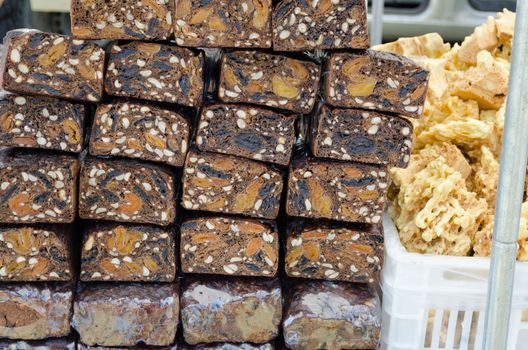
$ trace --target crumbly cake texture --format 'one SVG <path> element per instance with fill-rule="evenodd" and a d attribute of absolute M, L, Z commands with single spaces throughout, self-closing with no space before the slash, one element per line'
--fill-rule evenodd
<path fill-rule="evenodd" d="M 370 50 L 353 53 L 340 53 L 332 54 L 326 64 L 324 91 L 325 98 L 328 103 L 336 107 L 368 109 L 401 114 L 409 117 L 418 118 L 422 115 L 427 91 L 428 77 L 428 72 L 409 59 L 395 54 Z"/>
<path fill-rule="evenodd" d="M 194 273 L 245 276 L 260 276 L 271 277 L 276 275 L 279 262 L 279 245 L 277 228 L 272 224 L 250 219 L 242 219 L 227 217 L 202 217 L 194 219 L 187 220 L 181 225 L 180 251 L 182 268 L 183 272 Z"/>
<path fill-rule="evenodd" d="M 208 151 L 232 155 L 283 165 L 289 165 L 295 140 L 295 127 L 296 115 L 285 115 L 272 110 L 247 105 L 215 104 L 206 107 L 202 110 L 195 143 L 200 151 Z"/>
<path fill-rule="evenodd" d="M 58 283 L 54 284 L 42 283 L 34 283 L 30 284 L 0 284 L 0 337 L 19 340 L 35 340 L 56 337 L 62 337 L 70 334 L 70 321 L 73 298 L 73 285 L 68 283 Z"/>
<path fill-rule="evenodd" d="M 85 281 L 125 281 L 148 282 L 173 282 L 176 272 L 175 239 L 173 230 L 167 230 L 152 226 L 135 226 L 107 224 L 89 227 L 85 232 L 82 249 L 80 280 Z"/>
<path fill-rule="evenodd" d="M 376 347 L 380 338 L 381 316 L 381 310 L 379 297 L 373 288 L 369 285 L 326 282 L 306 282 L 295 287 L 288 298 L 283 324 L 284 339 L 287 347 L 292 350 L 303 349 L 370 349 Z"/>
<path fill-rule="evenodd" d="M 278 108 L 301 113 L 309 113 L 314 106 L 320 77 L 320 67 L 316 63 L 292 58 L 286 56 L 253 51 L 232 51 L 224 54 L 221 63 L 221 70 L 218 96 L 223 102 L 248 103 Z"/>
<path fill-rule="evenodd" d="M 133 346 L 141 342 L 147 345 L 166 346 L 170 345 L 174 342 L 178 325 L 179 303 L 179 288 L 177 284 L 83 284 L 75 297 L 72 327 L 79 333 L 81 342 L 88 345 L 117 346 Z"/>
<path fill-rule="evenodd" d="M 406 119 L 378 112 L 353 109 L 333 109 L 323 105 L 319 112 L 315 114 L 312 124 L 310 146 L 314 156 L 341 160 L 393 166 L 401 168 L 405 168 L 409 162 L 412 148 L 412 137 L 413 127 L 411 122 Z"/>
<path fill-rule="evenodd" d="M 369 37 L 367 25 L 367 10 L 365 1 L 359 0 L 319 0 L 315 1 L 297 0 L 282 0 L 276 5 L 273 15 L 273 48 L 278 51 L 301 51 L 319 49 L 365 49 L 369 47 Z"/>
<path fill-rule="evenodd" d="M 102 98 L 105 54 L 104 50 L 94 43 L 70 38 L 59 34 L 45 33 L 32 30 L 30 31 L 12 31 L 7 34 L 5 42 L 7 51 L 4 60 L 4 68 L 2 86 L 7 91 L 23 94 L 45 95 L 87 102 L 97 102 Z"/>
<path fill-rule="evenodd" d="M 76 214 L 77 194 L 78 162 L 75 157 L 67 155 L 54 155 L 26 150 L 15 150 L 3 155 L 0 159 L 0 222 L 25 224 L 34 223 L 70 223 L 74 221 Z"/>
<path fill-rule="evenodd" d="M 287 215 L 311 218 L 323 218 L 348 222 L 369 223 L 376 224 L 381 222 L 390 180 L 386 167 L 366 164 L 325 161 L 318 160 L 301 155 L 292 162 L 289 171 L 286 205 Z"/>
<path fill-rule="evenodd" d="M 285 247 L 285 269 L 288 276 L 312 279 L 319 279 L 334 280 L 361 283 L 373 283 L 378 280 L 382 265 L 383 255 L 383 229 L 381 225 L 369 225 L 317 224 L 299 221 L 291 224 L 288 231 L 287 241 Z"/>
<path fill-rule="evenodd" d="M 138 40 L 168 40 L 173 34 L 173 25 L 174 1 L 168 0 L 143 0 L 139 2 L 135 0 L 71 0 L 71 30 L 74 37 L 82 39 L 100 39 L 117 40 L 121 39 Z"/>
<path fill-rule="evenodd" d="M 99 105 L 95 114 L 90 140 L 90 154 L 100 156 L 120 156 L 164 163 L 174 166 L 182 166 L 188 149 L 190 126 L 186 118 L 179 113 L 151 105 L 132 102 L 116 101 L 112 103 Z"/>
<path fill-rule="evenodd" d="M 83 161 L 80 172 L 79 197 L 79 216 L 84 219 L 92 219 L 151 224 L 166 226 L 173 223 L 176 214 L 175 193 L 173 174 L 166 169 L 156 165 L 129 160 L 119 160 L 88 158 Z"/>
<path fill-rule="evenodd" d="M 184 170 L 182 204 L 185 209 L 200 210 L 222 213 L 237 214 L 267 219 L 275 219 L 279 213 L 280 199 L 283 186 L 283 177 L 281 173 L 269 166 L 262 163 L 238 157 L 209 153 L 202 153 L 191 151 L 187 156 Z"/>
<path fill-rule="evenodd" d="M 0 147 L 15 147 L 36 148 L 70 152 L 79 153 L 82 149 L 84 138 L 84 116 L 85 110 L 82 105 L 45 97 L 36 97 L 24 95 L 7 95 L 4 99 L 0 99 Z"/>
<path fill-rule="evenodd" d="M 175 22 L 174 26 L 176 42 L 179 46 L 202 47 L 226 47 L 249 48 L 270 48 L 272 44 L 271 35 L 272 0 L 252 0 L 234 1 L 212 0 L 205 1 L 199 0 L 176 0 Z"/>
<path fill-rule="evenodd" d="M 278 280 L 245 280 L 198 280 L 190 282 L 182 289 L 181 306 L 181 314 L 183 329 L 183 335 L 186 343 L 194 345 L 200 343 L 223 342 L 249 342 L 259 344 L 268 342 L 278 335 L 282 314 L 282 301 L 281 288 Z"/>
<path fill-rule="evenodd" d="M 0 282 L 21 281 L 27 282 L 36 281 L 71 281 L 74 275 L 71 253 L 71 228 L 60 226 L 41 227 L 37 226 L 2 226 L 0 230 Z"/>
<path fill-rule="evenodd" d="M 202 53 L 196 53 L 188 49 L 162 44 L 134 41 L 126 44 L 114 43 L 109 54 L 109 62 L 105 79 L 105 90 L 109 95 L 135 98 L 161 102 L 175 103 L 191 107 L 199 106 L 202 102 L 204 85 L 203 76 L 203 69 L 204 59 Z"/>

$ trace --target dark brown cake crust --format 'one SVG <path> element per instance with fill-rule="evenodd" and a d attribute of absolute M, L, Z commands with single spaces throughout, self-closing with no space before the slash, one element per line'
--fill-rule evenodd
<path fill-rule="evenodd" d="M 205 107 L 202 111 L 197 133 L 196 144 L 201 151 L 208 151 L 238 156 L 283 165 L 289 164 L 295 139 L 295 124 L 296 116 L 292 115 L 288 116 L 266 109 L 246 105 L 216 104 Z"/>
<path fill-rule="evenodd" d="M 181 257 L 182 271 L 188 273 L 213 274 L 243 276 L 258 276 L 271 277 L 275 275 L 278 269 L 279 257 L 278 231 L 274 225 L 256 220 L 248 219 L 241 219 L 230 217 L 218 217 L 202 217 L 187 220 L 181 225 L 180 253 Z"/>
<path fill-rule="evenodd" d="M 103 49 L 93 43 L 82 40 L 77 40 L 59 34 L 45 33 L 31 30 L 26 32 L 20 31 L 12 31 L 7 34 L 7 48 L 2 86 L 7 91 L 23 94 L 29 94 L 46 95 L 87 102 L 96 102 L 101 99 L 103 90 L 103 80 L 105 53 Z"/>
<path fill-rule="evenodd" d="M 144 0 L 140 3 L 136 0 L 71 0 L 71 30 L 74 37 L 84 39 L 101 39 L 116 40 L 120 39 L 139 40 L 168 40 L 173 34 L 172 18 L 174 9 L 174 0 Z"/>
<path fill-rule="evenodd" d="M 369 47 L 369 37 L 367 25 L 367 9 L 365 0 L 319 0 L 315 1 L 297 0 L 282 0 L 275 7 L 273 15 L 273 44 L 274 50 L 283 51 L 301 51 L 319 49 L 365 49 Z"/>
<path fill-rule="evenodd" d="M 413 127 L 411 122 L 405 119 L 388 114 L 355 109 L 332 109 L 324 105 L 314 117 L 312 123 L 310 146 L 314 156 L 334 159 L 392 166 L 403 168 L 407 166 L 411 156 Z"/>
<path fill-rule="evenodd" d="M 271 48 L 271 22 L 272 0 L 256 0 L 234 1 L 212 0 L 205 1 L 197 0 L 176 0 L 175 23 L 175 31 L 176 43 L 181 46 L 196 47 L 235 47 L 258 48 Z"/>
<path fill-rule="evenodd" d="M 84 138 L 84 107 L 79 104 L 73 104 L 69 102 L 51 98 L 16 95 L 7 95 L 4 99 L 0 99 L 0 147 L 13 147 L 36 148 L 62 151 L 78 153 L 82 150 Z"/>
<path fill-rule="evenodd" d="M 380 223 L 383 215 L 387 191 L 390 184 L 390 179 L 386 167 L 366 164 L 316 160 L 304 157 L 300 157 L 292 162 L 289 172 L 286 212 L 290 215 L 311 218 L 323 218 L 341 221 L 363 223 Z"/>
<path fill-rule="evenodd" d="M 95 219 L 125 222 L 154 224 L 166 226 L 174 222 L 175 216 L 175 185 L 172 173 L 164 168 L 151 164 L 134 161 L 88 158 L 81 165 L 79 192 L 79 216 L 84 219 Z"/>
<path fill-rule="evenodd" d="M 99 105 L 95 114 L 90 139 L 90 154 L 102 156 L 118 156 L 165 163 L 174 166 L 183 166 L 188 147 L 190 128 L 189 122 L 183 116 L 176 112 L 151 105 L 129 102 L 117 102 Z"/>
<path fill-rule="evenodd" d="M 185 209 L 198 210 L 232 214 L 239 214 L 258 218 L 275 219 L 278 214 L 283 183 L 282 174 L 265 164 L 243 158 L 211 153 L 200 153 L 192 151 L 188 154 L 184 170 L 182 204 Z"/>
<path fill-rule="evenodd" d="M 111 49 L 109 63 L 105 79 L 105 91 L 110 95 L 117 96 L 130 97 L 147 100 L 174 103 L 192 107 L 201 105 L 203 96 L 204 83 L 202 73 L 204 60 L 202 54 L 197 54 L 188 49 L 154 43 L 136 42 L 131 42 L 126 44 L 118 44 L 114 43 Z"/>
<path fill-rule="evenodd" d="M 285 56 L 253 51 L 236 51 L 225 53 L 222 59 L 219 86 L 219 97 L 223 102 L 249 103 L 283 109 L 301 113 L 309 113 L 314 107 L 320 75 L 320 67 L 313 62 L 289 58 Z"/>
<path fill-rule="evenodd" d="M 175 241 L 174 231 L 148 226 L 107 224 L 91 226 L 86 230 L 83 241 L 80 278 L 83 281 L 125 281 L 148 282 L 173 282 L 176 274 Z"/>
<path fill-rule="evenodd" d="M 401 114 L 409 117 L 418 118 L 422 115 L 426 96 L 428 81 L 428 72 L 420 67 L 410 59 L 391 53 L 369 50 L 355 53 L 337 53 L 330 56 L 326 66 L 325 86 L 324 93 L 327 103 L 336 107 L 368 109 Z"/>
<path fill-rule="evenodd" d="M 75 157 L 67 155 L 53 155 L 48 153 L 25 150 L 15 150 L 0 156 L 0 222 L 25 224 L 34 223 L 72 223 L 76 216 L 77 194 L 78 162 Z"/>

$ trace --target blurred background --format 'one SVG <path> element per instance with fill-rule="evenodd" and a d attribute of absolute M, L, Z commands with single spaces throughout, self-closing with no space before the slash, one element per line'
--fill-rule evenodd
<path fill-rule="evenodd" d="M 504 8 L 515 10 L 515 0 L 498 1 L 494 0 L 385 0 L 385 7 L 383 39 L 389 41 L 406 36 L 413 36 L 431 32 L 439 32 L 446 41 L 458 42 L 473 31 L 473 28 L 484 22 L 487 17 Z M 26 27 L 65 34 L 69 34 L 69 8 L 70 0 L 0 0 L 1 5 L 0 10 L 0 34 L 2 38 L 7 30 Z M 368 0 L 369 6 L 372 0 Z"/>

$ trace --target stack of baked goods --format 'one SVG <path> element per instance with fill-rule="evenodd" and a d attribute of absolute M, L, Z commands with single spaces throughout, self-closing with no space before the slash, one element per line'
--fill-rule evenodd
<path fill-rule="evenodd" d="M 10 93 L 0 104 L 0 146 L 9 147 L 0 170 L 0 222 L 14 224 L 0 232 L 0 280 L 25 284 L 0 284 L 0 313 L 7 321 L 0 325 L 0 337 L 10 338 L 1 345 L 10 349 L 33 346 L 88 349 L 156 347 L 162 349 L 270 349 L 284 345 L 291 349 L 355 349 L 376 348 L 382 316 L 376 288 L 383 259 L 383 230 L 381 224 L 390 182 L 389 167 L 406 167 L 411 157 L 413 125 L 409 118 L 421 117 L 427 90 L 428 71 L 403 56 L 369 50 L 365 0 L 285 0 L 272 4 L 271 0 L 73 0 L 71 5 L 72 37 L 29 30 L 13 31 L 6 37 L 1 86 Z"/>

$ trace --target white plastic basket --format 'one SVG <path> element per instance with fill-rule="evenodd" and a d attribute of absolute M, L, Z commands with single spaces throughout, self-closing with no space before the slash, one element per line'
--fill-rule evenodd
<path fill-rule="evenodd" d="M 426 255 L 407 252 L 400 242 L 397 230 L 391 219 L 386 214 L 384 218 L 385 242 L 385 258 L 381 281 L 383 293 L 381 349 L 392 350 L 441 349 L 481 350 L 482 346 L 485 306 L 486 308 L 487 281 L 490 259 L 479 257 L 461 257 Z M 508 350 L 528 350 L 528 263 L 518 263 L 516 265 L 512 313 L 509 329 Z"/>

